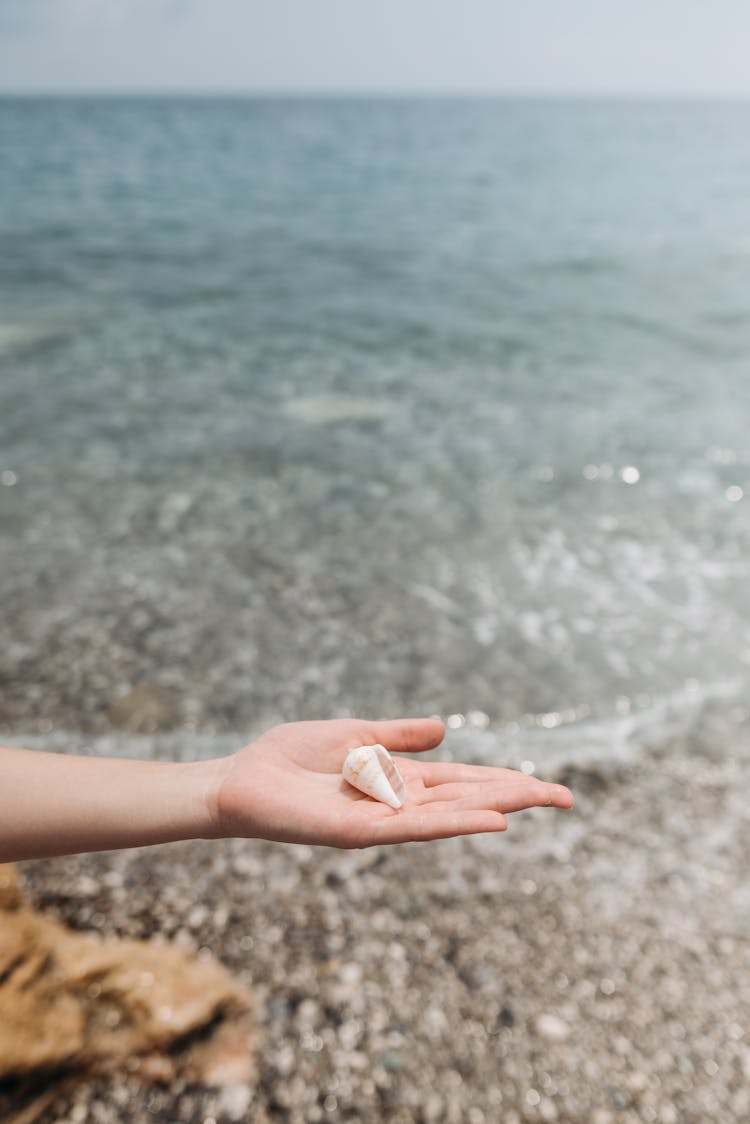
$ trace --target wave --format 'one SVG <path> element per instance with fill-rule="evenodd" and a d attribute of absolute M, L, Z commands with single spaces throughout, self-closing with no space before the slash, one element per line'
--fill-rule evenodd
<path fill-rule="evenodd" d="M 477 763 L 502 765 L 553 778 L 562 778 L 573 773 L 594 774 L 604 780 L 637 761 L 644 752 L 657 753 L 660 748 L 694 733 L 708 709 L 717 709 L 728 717 L 747 694 L 747 686 L 741 678 L 723 680 L 705 685 L 693 684 L 663 695 L 641 708 L 626 715 L 616 715 L 584 721 L 575 721 L 549 729 L 536 727 L 520 728 L 514 723 L 510 727 L 480 730 L 468 727 L 449 733 L 443 753 L 446 759 L 473 761 Z"/>

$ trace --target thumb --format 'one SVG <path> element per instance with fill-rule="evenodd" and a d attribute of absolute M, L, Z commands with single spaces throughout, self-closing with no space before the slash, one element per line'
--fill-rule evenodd
<path fill-rule="evenodd" d="M 445 726 L 441 719 L 433 718 L 424 718 L 422 719 L 400 719 L 374 722 L 369 724 L 374 740 L 393 752 L 420 752 L 432 749 L 441 743 L 445 734 Z"/>

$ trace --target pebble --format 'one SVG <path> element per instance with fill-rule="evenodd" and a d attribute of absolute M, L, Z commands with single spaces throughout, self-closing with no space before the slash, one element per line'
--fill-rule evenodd
<path fill-rule="evenodd" d="M 567 1039 L 570 1033 L 570 1028 L 566 1022 L 554 1014 L 548 1013 L 542 1013 L 536 1017 L 534 1025 L 537 1032 L 540 1036 L 550 1040 L 560 1042 Z"/>
<path fill-rule="evenodd" d="M 220 1092 L 217 1103 L 217 1118 L 227 1118 L 232 1121 L 245 1120 L 253 1095 L 252 1089 L 246 1085 L 238 1084 L 225 1086 Z"/>

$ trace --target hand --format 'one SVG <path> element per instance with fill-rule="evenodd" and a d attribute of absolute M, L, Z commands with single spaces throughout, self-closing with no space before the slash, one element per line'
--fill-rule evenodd
<path fill-rule="evenodd" d="M 292 723 L 275 727 L 228 759 L 214 798 L 214 812 L 218 835 L 263 838 L 271 840 L 351 848 L 507 830 L 505 814 L 536 806 L 572 807 L 573 795 L 563 785 L 546 783 L 522 773 L 500 768 L 396 759 L 408 793 L 405 804 L 398 811 L 363 794 L 344 781 L 340 773 L 346 754 L 354 747 L 379 743 L 394 752 L 422 752 L 436 747 L 444 737 L 444 724 L 436 719 L 372 722 L 345 720 Z"/>

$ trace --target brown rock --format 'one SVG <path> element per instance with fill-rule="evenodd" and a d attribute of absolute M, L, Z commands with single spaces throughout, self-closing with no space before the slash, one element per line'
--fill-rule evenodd
<path fill-rule="evenodd" d="M 166 1081 L 180 1074 L 200 1075 L 205 1083 L 248 1081 L 253 1073 L 249 995 L 212 956 L 195 958 L 167 943 L 95 937 L 71 931 L 54 919 L 38 914 L 23 903 L 12 866 L 0 866 L 0 1118 L 34 1120 L 34 1104 L 41 1111 L 47 1103 L 50 1083 L 109 1071 L 141 1057 L 144 1064 L 138 1068 L 143 1079 Z M 190 1037 L 216 1024 L 220 1033 L 193 1042 Z"/>

